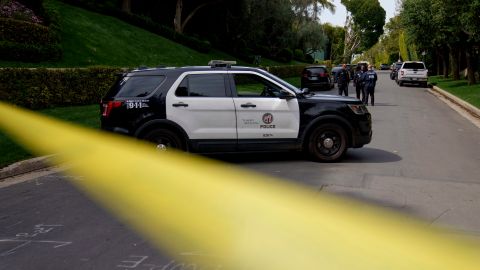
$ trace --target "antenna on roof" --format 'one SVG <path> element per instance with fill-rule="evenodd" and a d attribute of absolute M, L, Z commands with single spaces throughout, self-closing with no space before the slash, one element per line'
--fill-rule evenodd
<path fill-rule="evenodd" d="M 213 68 L 218 67 L 224 67 L 231 68 L 232 65 L 236 65 L 237 64 L 236 61 L 232 61 L 216 60 L 212 60 L 210 61 L 209 61 L 208 65 Z"/>

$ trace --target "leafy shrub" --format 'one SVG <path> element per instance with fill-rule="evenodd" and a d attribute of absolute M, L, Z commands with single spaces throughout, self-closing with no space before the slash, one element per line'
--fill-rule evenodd
<path fill-rule="evenodd" d="M 293 51 L 287 48 L 284 48 L 280 50 L 280 51 L 277 55 L 276 59 L 282 62 L 288 63 L 288 62 L 292 61 L 293 57 Z"/>
<path fill-rule="evenodd" d="M 24 69 L 12 68 L 2 69 L 0 73 L 0 99 L 26 108 L 37 109 L 60 106 L 86 105 L 98 103 L 115 81 L 115 74 L 125 71 L 117 68 L 99 67 L 94 68 L 74 69 Z"/>
<path fill-rule="evenodd" d="M 0 40 L 9 41 L 27 44 L 39 44 L 43 45 L 58 42 L 58 36 L 54 33 L 47 27 L 43 25 L 38 24 L 14 19 L 6 18 L 0 18 Z"/>
<path fill-rule="evenodd" d="M 305 54 L 305 61 L 309 63 L 313 63 L 314 61 L 314 59 L 312 55 L 310 54 Z"/>
<path fill-rule="evenodd" d="M 44 23 L 49 25 L 47 26 L 36 23 L 9 18 L 0 18 L 0 59 L 15 61 L 36 62 L 48 60 L 57 60 L 61 58 L 62 54 L 62 49 L 60 45 L 60 30 L 58 12 L 50 7 L 40 8 L 45 18 Z M 32 6 L 40 5 L 42 1 L 29 0 Z"/>
<path fill-rule="evenodd" d="M 19 20 L 26 21 L 39 24 L 43 23 L 43 19 L 34 13 L 33 8 L 41 12 L 42 1 L 38 0 L 39 1 L 32 0 L 24 1 L 28 3 L 29 7 L 26 6 L 18 1 L 13 0 L 11 1 L 0 1 L 0 16 L 6 18 L 11 18 Z"/>
<path fill-rule="evenodd" d="M 294 52 L 294 59 L 298 61 L 305 61 L 303 50 L 299 49 L 295 49 Z"/>

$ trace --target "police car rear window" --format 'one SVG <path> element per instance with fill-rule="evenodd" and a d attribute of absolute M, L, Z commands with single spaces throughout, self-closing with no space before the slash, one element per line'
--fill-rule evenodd
<path fill-rule="evenodd" d="M 126 76 L 118 79 L 107 95 L 107 96 L 128 97 L 145 97 L 149 95 L 165 80 L 165 76 Z"/>
<path fill-rule="evenodd" d="M 189 75 L 185 77 L 178 87 L 175 93 L 176 96 L 203 97 L 225 97 L 226 95 L 225 80 L 223 74 L 196 74 L 194 75 Z"/>
<path fill-rule="evenodd" d="M 326 72 L 326 69 L 321 67 L 317 68 L 310 68 L 306 69 L 306 71 L 308 74 L 309 75 L 313 75 L 322 74 Z"/>

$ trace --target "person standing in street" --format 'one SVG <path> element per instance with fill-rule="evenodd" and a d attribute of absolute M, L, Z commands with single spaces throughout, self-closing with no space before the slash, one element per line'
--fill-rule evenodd
<path fill-rule="evenodd" d="M 362 78 L 363 78 L 364 86 L 364 101 L 363 99 L 364 104 L 368 105 L 369 95 L 371 98 L 371 105 L 374 106 L 374 95 L 377 78 L 378 78 L 376 73 L 373 69 L 372 65 L 368 65 L 368 71 L 364 72 Z"/>
<path fill-rule="evenodd" d="M 346 68 L 346 64 L 344 64 L 343 63 L 342 68 L 337 74 L 337 80 L 339 93 L 340 97 L 344 92 L 345 96 L 348 96 L 348 85 L 350 81 L 349 71 Z"/>
<path fill-rule="evenodd" d="M 355 88 L 356 92 L 356 95 L 357 99 L 363 100 L 364 94 L 363 90 L 363 86 L 361 80 L 363 72 L 364 71 L 360 68 L 362 67 L 358 65 L 353 76 L 353 84 Z M 362 98 L 359 97 L 362 95 Z"/>

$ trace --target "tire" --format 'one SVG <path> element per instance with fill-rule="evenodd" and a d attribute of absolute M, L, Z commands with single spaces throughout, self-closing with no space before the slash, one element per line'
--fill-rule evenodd
<path fill-rule="evenodd" d="M 421 87 L 426 88 L 428 87 L 428 83 L 426 82 L 425 82 L 421 84 Z"/>
<path fill-rule="evenodd" d="M 156 145 L 157 149 L 161 150 L 176 149 L 184 151 L 186 149 L 184 141 L 178 134 L 170 130 L 161 128 L 157 128 L 150 131 L 143 137 L 143 139 Z"/>
<path fill-rule="evenodd" d="M 323 162 L 337 162 L 343 158 L 347 150 L 347 134 L 345 130 L 340 126 L 336 124 L 322 124 L 316 128 L 310 135 L 308 140 L 307 149 L 306 149 L 313 160 Z"/>
<path fill-rule="evenodd" d="M 403 86 L 403 82 L 399 81 L 398 84 L 399 86 Z"/>

